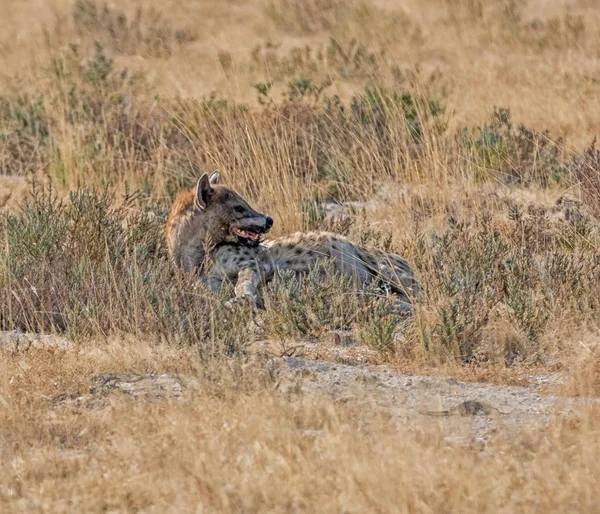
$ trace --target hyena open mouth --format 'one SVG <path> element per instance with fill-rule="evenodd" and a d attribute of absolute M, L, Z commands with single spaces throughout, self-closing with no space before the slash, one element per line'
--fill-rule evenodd
<path fill-rule="evenodd" d="M 261 240 L 261 234 L 250 230 L 245 230 L 233 227 L 232 232 L 239 238 L 246 242 L 246 241 L 252 244 L 259 244 Z"/>

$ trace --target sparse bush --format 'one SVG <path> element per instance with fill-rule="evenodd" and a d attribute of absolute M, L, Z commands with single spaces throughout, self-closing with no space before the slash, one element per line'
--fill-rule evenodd
<path fill-rule="evenodd" d="M 68 201 L 59 201 L 50 191 L 34 189 L 31 199 L 24 205 L 22 213 L 3 216 L 0 220 L 3 243 L 9 250 L 0 254 L 0 295 L 3 299 L 0 309 L 0 330 L 53 331 L 64 332 L 74 338 L 99 333 L 108 334 L 122 331 L 177 343 L 196 344 L 202 352 L 221 350 L 229 353 L 240 349 L 248 340 L 246 327 L 250 319 L 248 310 L 240 309 L 232 313 L 223 307 L 223 300 L 207 294 L 197 284 L 176 274 L 165 254 L 162 232 L 165 214 L 159 210 L 132 211 L 133 197 L 127 197 L 118 203 L 109 193 L 83 190 L 71 192 Z"/>
<path fill-rule="evenodd" d="M 375 50 L 355 39 L 348 41 L 339 41 L 332 37 L 327 44 L 322 44 L 315 47 L 308 46 L 292 48 L 289 52 L 282 55 L 280 46 L 269 42 L 263 45 L 258 45 L 251 51 L 251 62 L 260 71 L 267 72 L 272 80 L 280 81 L 299 76 L 308 77 L 315 82 L 321 80 L 325 82 L 338 79 L 347 80 L 363 80 L 369 83 L 378 84 L 382 81 L 389 71 L 385 65 L 385 49 Z"/>
<path fill-rule="evenodd" d="M 115 52 L 129 54 L 138 54 L 158 57 L 171 55 L 179 45 L 194 41 L 197 36 L 194 31 L 188 28 L 175 29 L 164 19 L 159 12 L 152 9 L 145 11 L 139 7 L 131 21 L 124 12 L 107 5 L 100 6 L 96 0 L 76 0 L 73 10 L 73 18 L 78 31 L 91 33 L 99 41 Z"/>
<path fill-rule="evenodd" d="M 568 49 L 579 46 L 583 43 L 585 36 L 585 22 L 583 16 L 566 13 L 562 16 L 556 16 L 544 21 L 537 19 L 524 23 L 518 20 L 518 25 L 516 30 L 517 40 L 534 49 L 544 50 L 551 49 Z"/>
<path fill-rule="evenodd" d="M 23 175 L 43 168 L 47 165 L 49 134 L 48 120 L 43 103 L 43 98 L 40 94 L 34 98 L 23 95 L 15 98 L 5 97 L 0 97 L 0 174 L 15 175 Z"/>
<path fill-rule="evenodd" d="M 470 160 L 474 158 L 475 164 L 479 169 L 478 174 L 482 179 L 492 177 L 506 184 L 515 183 L 526 185 L 538 184 L 544 187 L 561 182 L 570 183 L 571 178 L 563 139 L 552 140 L 548 132 L 539 132 L 528 129 L 521 125 L 514 127 L 510 110 L 502 107 L 495 109 L 490 123 L 478 128 L 475 132 L 464 129 L 459 132 L 459 142 L 468 152 Z"/>
<path fill-rule="evenodd" d="M 570 222 L 563 220 L 553 223 L 546 212 L 525 217 L 515 216 L 506 224 L 494 224 L 490 218 L 479 218 L 471 222 L 461 222 L 451 219 L 448 228 L 428 245 L 422 240 L 418 252 L 428 254 L 428 260 L 416 259 L 424 281 L 426 296 L 421 304 L 413 336 L 419 338 L 425 350 L 468 363 L 488 352 L 495 353 L 502 349 L 487 347 L 487 326 L 512 326 L 514 333 L 522 334 L 524 343 L 518 348 L 505 348 L 525 360 L 536 361 L 543 350 L 543 336 L 550 322 L 556 319 L 572 319 L 583 318 L 598 305 L 593 291 L 598 281 L 596 274 L 600 261 L 595 253 L 575 251 L 587 248 L 586 238 L 581 237 L 578 244 L 565 245 L 563 239 L 571 230 Z"/>
<path fill-rule="evenodd" d="M 380 352 L 393 351 L 395 342 L 393 337 L 400 328 L 398 319 L 384 302 L 378 302 L 375 305 L 361 332 L 361 338 L 364 344 Z"/>

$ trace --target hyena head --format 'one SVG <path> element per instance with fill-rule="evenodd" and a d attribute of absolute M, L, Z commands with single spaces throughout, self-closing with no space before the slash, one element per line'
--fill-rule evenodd
<path fill-rule="evenodd" d="M 203 224 L 212 241 L 217 244 L 224 243 L 239 243 L 251 247 L 257 247 L 261 240 L 261 236 L 269 231 L 273 224 L 272 218 L 253 209 L 240 195 L 228 188 L 219 184 L 219 178 L 218 173 L 214 172 L 209 179 L 206 173 L 199 179 L 195 190 L 194 205 L 196 216 L 202 217 Z"/>

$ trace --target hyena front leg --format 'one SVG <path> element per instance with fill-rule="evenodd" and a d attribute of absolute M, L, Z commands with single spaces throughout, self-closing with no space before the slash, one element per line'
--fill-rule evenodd
<path fill-rule="evenodd" d="M 259 339 L 264 338 L 264 333 L 261 322 L 257 315 L 258 289 L 260 283 L 262 278 L 259 270 L 253 267 L 247 267 L 239 271 L 235 288 L 235 297 L 224 304 L 229 309 L 234 310 L 238 305 L 243 304 L 249 305 L 253 311 L 247 327 L 249 336 L 254 339 Z"/>
<path fill-rule="evenodd" d="M 249 302 L 251 306 L 256 307 L 258 295 L 258 289 L 261 279 L 259 271 L 253 267 L 249 267 L 239 271 L 235 288 L 236 299 Z"/>

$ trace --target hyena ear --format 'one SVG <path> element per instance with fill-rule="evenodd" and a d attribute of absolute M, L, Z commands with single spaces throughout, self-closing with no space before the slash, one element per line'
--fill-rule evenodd
<path fill-rule="evenodd" d="M 211 185 L 218 185 L 220 180 L 219 174 L 218 172 L 214 172 L 210 177 L 209 181 Z"/>
<path fill-rule="evenodd" d="M 205 173 L 199 179 L 196 187 L 195 198 L 195 203 L 196 207 L 202 210 L 206 209 L 207 205 L 209 201 L 213 191 L 208 175 Z"/>

